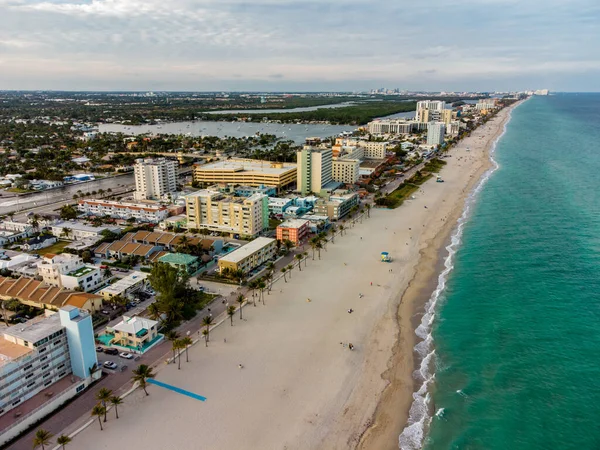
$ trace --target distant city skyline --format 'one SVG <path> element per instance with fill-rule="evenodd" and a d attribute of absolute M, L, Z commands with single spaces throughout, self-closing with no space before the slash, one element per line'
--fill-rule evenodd
<path fill-rule="evenodd" d="M 502 91 L 547 88 L 553 91 L 600 91 L 600 31 L 600 5 L 592 0 L 530 0 L 525 3 L 514 0 L 430 0 L 424 8 L 406 0 L 371 2 L 352 0 L 258 0 L 251 3 L 237 0 L 0 0 L 0 90 L 225 91 L 367 91 L 380 87 L 428 91 Z"/>

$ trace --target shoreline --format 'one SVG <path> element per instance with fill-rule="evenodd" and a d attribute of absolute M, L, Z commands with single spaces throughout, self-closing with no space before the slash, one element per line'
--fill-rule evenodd
<path fill-rule="evenodd" d="M 415 333 L 426 313 L 426 307 L 439 285 L 439 278 L 445 267 L 445 263 L 450 253 L 451 238 L 459 225 L 459 221 L 467 205 L 468 198 L 482 181 L 484 176 L 493 166 L 491 150 L 503 133 L 511 112 L 521 101 L 502 110 L 504 114 L 500 122 L 496 124 L 496 129 L 487 141 L 483 156 L 482 164 L 475 175 L 465 187 L 451 214 L 445 224 L 421 251 L 414 275 L 403 293 L 398 308 L 397 324 L 399 328 L 397 339 L 388 363 L 388 369 L 381 375 L 387 384 L 380 396 L 377 406 L 369 425 L 363 432 L 356 450 L 379 449 L 398 449 L 400 436 L 408 424 L 411 407 L 418 389 L 427 380 L 417 380 L 412 374 L 420 368 L 425 355 L 419 354 L 415 347 L 418 343 L 424 341 Z"/>

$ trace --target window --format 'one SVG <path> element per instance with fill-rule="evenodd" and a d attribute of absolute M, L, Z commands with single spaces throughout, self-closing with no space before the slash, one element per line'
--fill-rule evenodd
<path fill-rule="evenodd" d="M 16 401 L 12 403 L 12 406 L 15 406 L 21 402 L 21 399 L 17 399 Z"/>
<path fill-rule="evenodd" d="M 45 382 L 44 385 L 45 386 L 50 386 L 48 385 L 52 384 L 52 380 L 49 380 Z"/>
<path fill-rule="evenodd" d="M 51 375 L 51 372 L 48 372 L 42 376 L 44 377 L 42 378 L 46 378 Z"/>
<path fill-rule="evenodd" d="M 58 366 L 57 369 L 62 369 L 64 366 L 65 368 L 65 364 L 62 364 Z"/>
<path fill-rule="evenodd" d="M 41 367 L 41 370 L 44 370 L 48 368 L 49 366 L 49 364 L 45 364 L 45 365 Z"/>
<path fill-rule="evenodd" d="M 61 377 L 63 377 L 66 373 L 66 371 L 62 371 L 64 372 L 60 372 L 58 376 Z"/>
<path fill-rule="evenodd" d="M 27 379 L 31 378 L 34 374 L 33 372 L 29 374 L 24 378 Z"/>
<path fill-rule="evenodd" d="M 31 386 L 35 385 L 35 381 L 33 381 L 29 383 L 25 386 L 28 388 L 33 387 Z"/>
<path fill-rule="evenodd" d="M 40 358 L 40 362 L 46 361 L 45 360 L 49 357 L 47 356 L 42 356 L 44 357 Z"/>
<path fill-rule="evenodd" d="M 41 349 L 40 348 L 39 353 L 42 353 L 46 351 L 47 349 L 47 347 L 45 347 Z"/>
<path fill-rule="evenodd" d="M 26 371 L 32 368 L 32 365 L 31 364 L 23 368 L 23 371 Z"/>
<path fill-rule="evenodd" d="M 83 385 L 82 383 L 81 385 L 77 387 L 76 392 L 78 393 L 82 391 L 85 387 L 84 383 Z"/>

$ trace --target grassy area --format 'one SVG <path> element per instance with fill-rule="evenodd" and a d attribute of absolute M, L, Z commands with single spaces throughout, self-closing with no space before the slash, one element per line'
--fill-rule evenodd
<path fill-rule="evenodd" d="M 402 205 L 405 199 L 406 199 L 416 191 L 417 191 L 420 186 L 433 176 L 430 174 L 423 174 L 419 171 L 412 177 L 403 183 L 395 190 L 386 196 L 376 200 L 376 205 L 385 206 L 390 209 L 394 209 Z"/>
<path fill-rule="evenodd" d="M 68 241 L 58 241 L 58 242 L 48 247 L 38 250 L 33 253 L 35 253 L 42 256 L 46 254 L 59 254 L 63 252 L 64 247 L 65 247 L 71 243 Z"/>
<path fill-rule="evenodd" d="M 15 187 L 7 189 L 8 192 L 19 193 L 30 193 L 35 192 L 37 191 L 32 190 Z"/>
<path fill-rule="evenodd" d="M 282 223 L 282 221 L 277 219 L 271 218 L 269 220 L 269 229 L 276 229 L 278 225 Z"/>
<path fill-rule="evenodd" d="M 439 173 L 440 171 L 447 163 L 446 161 L 436 158 L 434 158 L 428 162 L 424 165 L 423 170 L 430 173 Z"/>

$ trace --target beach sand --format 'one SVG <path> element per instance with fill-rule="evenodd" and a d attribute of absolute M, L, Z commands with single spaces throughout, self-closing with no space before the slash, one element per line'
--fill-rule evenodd
<path fill-rule="evenodd" d="M 120 420 L 115 420 L 113 410 L 103 432 L 96 422 L 73 439 L 72 447 L 93 450 L 121 447 L 155 449 L 344 449 L 357 447 L 368 449 L 398 448 L 398 436 L 406 420 L 414 388 L 413 371 L 414 319 L 431 289 L 430 281 L 437 269 L 438 255 L 463 208 L 465 196 L 489 165 L 486 147 L 499 131 L 507 111 L 502 111 L 496 119 L 481 127 L 452 151 L 442 172 L 445 184 L 430 180 L 397 210 L 373 209 L 370 218 L 349 228 L 323 251 L 299 271 L 296 266 L 287 284 L 281 279 L 265 299 L 266 305 L 245 305 L 243 322 L 237 313 L 232 327 L 228 321 L 213 330 L 208 348 L 200 343 L 189 349 L 189 364 L 183 358 L 180 371 L 176 365 L 161 366 L 156 379 L 207 397 L 205 403 L 156 386 L 149 386 L 150 397 L 138 390 L 127 398 L 119 410 Z M 389 251 L 394 261 L 389 264 L 380 262 L 381 251 Z M 353 343 L 356 348 L 351 352 L 344 344 Z"/>

